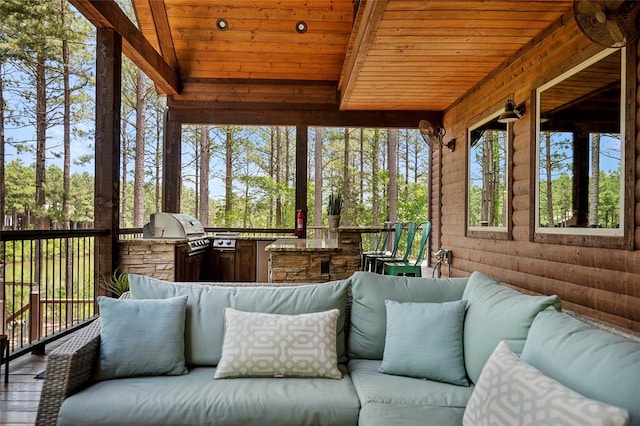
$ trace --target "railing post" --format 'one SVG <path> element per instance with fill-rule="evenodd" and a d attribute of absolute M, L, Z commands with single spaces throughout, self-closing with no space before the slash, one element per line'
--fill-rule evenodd
<path fill-rule="evenodd" d="M 30 343 L 39 339 L 41 336 L 42 327 L 40 321 L 40 292 L 38 286 L 34 286 L 31 290 L 30 296 L 29 309 L 29 341 Z"/>

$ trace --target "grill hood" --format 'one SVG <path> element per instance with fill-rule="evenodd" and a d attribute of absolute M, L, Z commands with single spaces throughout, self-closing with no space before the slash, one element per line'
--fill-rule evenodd
<path fill-rule="evenodd" d="M 200 221 L 194 217 L 186 214 L 160 212 L 150 214 L 150 222 L 143 227 L 143 238 L 187 239 L 188 240 L 201 239 L 206 236 L 204 229 Z"/>

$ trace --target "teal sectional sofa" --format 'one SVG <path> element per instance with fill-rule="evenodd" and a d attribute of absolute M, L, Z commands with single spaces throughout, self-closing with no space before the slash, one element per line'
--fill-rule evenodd
<path fill-rule="evenodd" d="M 585 424 L 640 424 L 640 342 L 580 322 L 562 311 L 558 297 L 523 295 L 478 272 L 467 278 L 440 279 L 393 277 L 359 271 L 347 280 L 289 287 L 251 286 L 170 283 L 131 274 L 130 279 L 132 300 L 100 300 L 102 318 L 50 354 L 38 415 L 38 424 L 83 425 L 169 424 L 184 425 L 387 425 L 565 424 L 588 412 Z"/>

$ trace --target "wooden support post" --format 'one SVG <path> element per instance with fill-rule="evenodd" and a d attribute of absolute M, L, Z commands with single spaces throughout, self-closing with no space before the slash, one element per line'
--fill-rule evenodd
<path fill-rule="evenodd" d="M 300 124 L 296 126 L 296 177 L 295 200 L 295 207 L 294 211 L 302 210 L 304 215 L 303 230 L 301 233 L 297 233 L 299 238 L 306 238 L 306 227 L 308 215 L 307 194 L 307 183 L 308 139 L 308 126 Z"/>
<path fill-rule="evenodd" d="M 40 310 L 40 294 L 39 289 L 36 287 L 31 290 L 29 302 L 29 343 L 33 342 L 37 340 L 41 337 L 42 333 L 41 317 Z"/>
<path fill-rule="evenodd" d="M 101 276 L 111 275 L 116 266 L 117 258 L 117 243 L 119 223 L 120 157 L 121 86 L 122 48 L 122 37 L 112 29 L 97 28 L 96 68 L 96 123 L 95 140 L 96 140 L 94 221 L 96 229 L 106 229 L 110 231 L 108 235 L 96 237 L 94 281 L 97 289 Z"/>

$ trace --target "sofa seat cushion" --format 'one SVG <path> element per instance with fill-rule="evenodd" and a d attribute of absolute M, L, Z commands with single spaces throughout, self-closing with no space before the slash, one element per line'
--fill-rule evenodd
<path fill-rule="evenodd" d="M 346 369 L 343 380 L 308 378 L 246 378 L 223 380 L 214 380 L 215 368 L 199 367 L 182 376 L 162 376 L 119 379 L 99 382 L 66 399 L 62 405 L 58 419 L 58 425 L 157 425 L 161 424 L 184 425 L 214 424 L 219 425 L 288 425 L 295 426 L 312 424 L 317 425 L 357 425 L 360 404 Z"/>
<path fill-rule="evenodd" d="M 456 407 L 426 406 L 378 403 L 367 403 L 361 410 L 359 420 L 359 426 L 414 426 L 418 425 L 441 426 L 457 426 L 461 425 L 464 411 L 464 408 Z"/>
<path fill-rule="evenodd" d="M 640 426 L 640 342 L 629 339 L 588 324 L 564 313 L 547 310 L 539 314 L 533 322 L 527 341 L 522 352 L 521 359 L 566 386 L 586 397 L 624 408 L 631 413 L 631 425 Z"/>
<path fill-rule="evenodd" d="M 350 279 L 353 299 L 347 351 L 349 358 L 379 360 L 383 359 L 387 322 L 385 301 L 390 300 L 398 302 L 424 302 L 439 303 L 460 300 L 467 282 L 467 278 L 418 278 L 399 276 L 388 276 L 367 272 L 355 272 Z"/>
<path fill-rule="evenodd" d="M 377 372 L 382 362 L 378 360 L 370 360 L 356 359 L 349 362 L 349 373 L 363 407 L 370 403 L 397 404 L 401 405 L 447 407 L 461 408 L 462 414 L 475 387 L 460 386 L 441 382 L 409 377 L 389 375 Z"/>
<path fill-rule="evenodd" d="M 135 299 L 159 299 L 187 295 L 186 327 L 185 332 L 185 357 L 187 364 L 202 366 L 216 366 L 221 358 L 224 334 L 224 309 L 228 307 L 247 312 L 257 312 L 292 315 L 338 309 L 340 313 L 336 332 L 337 336 L 337 355 L 340 362 L 346 362 L 345 351 L 345 336 L 344 332 L 346 305 L 350 281 L 344 280 L 317 284 L 286 287 L 259 286 L 233 287 L 192 283 L 172 283 L 140 275 L 130 274 L 129 279 L 132 294 Z"/>

